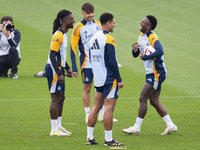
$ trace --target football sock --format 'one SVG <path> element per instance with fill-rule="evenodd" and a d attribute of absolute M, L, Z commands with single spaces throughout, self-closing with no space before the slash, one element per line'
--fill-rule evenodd
<path fill-rule="evenodd" d="M 113 137 L 112 139 L 112 130 L 106 131 L 105 129 L 105 141 L 108 141 L 106 142 L 111 141 L 112 141 Z"/>
<path fill-rule="evenodd" d="M 167 115 L 162 118 L 165 122 L 168 128 L 169 126 L 171 126 L 169 127 L 174 126 L 174 124 L 170 118 L 170 117 L 171 116 Z"/>
<path fill-rule="evenodd" d="M 102 118 L 104 116 L 105 106 L 104 104 L 99 112 L 99 114 Z"/>
<path fill-rule="evenodd" d="M 138 117 L 137 117 L 134 127 L 139 130 L 140 130 L 140 127 L 143 121 L 143 119 Z"/>
<path fill-rule="evenodd" d="M 60 129 L 62 125 L 61 126 L 61 122 L 62 116 L 60 117 L 58 117 L 58 129 Z"/>
<path fill-rule="evenodd" d="M 54 134 L 58 129 L 58 119 L 51 119 L 51 130 Z"/>
<path fill-rule="evenodd" d="M 90 111 L 90 107 L 85 107 L 84 110 L 85 108 L 86 118 L 89 116 Z"/>
<path fill-rule="evenodd" d="M 94 127 L 88 127 L 87 125 L 87 139 L 90 138 L 88 139 L 93 140 L 94 139 L 93 135 Z"/>

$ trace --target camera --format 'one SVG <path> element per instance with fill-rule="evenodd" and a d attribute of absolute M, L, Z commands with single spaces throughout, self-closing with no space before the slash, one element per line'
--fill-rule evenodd
<path fill-rule="evenodd" d="M 7 31 L 11 31 L 13 28 L 14 27 L 9 24 L 5 23 L 4 25 L 3 23 L 3 27 L 5 27 Z"/>

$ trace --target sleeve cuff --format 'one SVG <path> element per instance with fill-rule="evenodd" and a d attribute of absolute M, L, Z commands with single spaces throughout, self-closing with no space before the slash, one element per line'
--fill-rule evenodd
<path fill-rule="evenodd" d="M 8 38 L 7 36 L 7 40 L 10 40 L 11 38 L 11 34 Z"/>

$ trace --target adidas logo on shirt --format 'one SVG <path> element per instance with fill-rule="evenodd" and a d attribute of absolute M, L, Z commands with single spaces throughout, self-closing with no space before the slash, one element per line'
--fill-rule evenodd
<path fill-rule="evenodd" d="M 85 30 L 84 34 L 85 34 L 89 33 Z"/>

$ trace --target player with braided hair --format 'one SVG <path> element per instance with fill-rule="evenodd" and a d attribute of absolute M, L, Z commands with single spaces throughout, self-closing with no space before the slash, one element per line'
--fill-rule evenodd
<path fill-rule="evenodd" d="M 73 25 L 75 21 L 73 15 L 70 11 L 63 9 L 58 13 L 56 18 L 53 23 L 53 37 L 52 37 L 50 49 L 48 58 L 47 63 L 45 67 L 45 75 L 46 73 L 49 89 L 51 96 L 50 112 L 51 120 L 51 129 L 50 136 L 70 136 L 71 132 L 67 131 L 66 129 L 62 127 L 61 123 L 63 106 L 64 101 L 65 97 L 65 83 L 64 76 L 65 72 L 64 69 L 66 70 L 67 76 L 72 78 L 72 72 L 66 61 L 67 47 L 67 37 L 66 33 L 68 29 L 73 28 Z"/>

